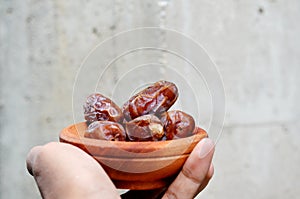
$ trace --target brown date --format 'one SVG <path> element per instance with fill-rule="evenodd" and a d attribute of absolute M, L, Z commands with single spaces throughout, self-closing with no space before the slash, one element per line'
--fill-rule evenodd
<path fill-rule="evenodd" d="M 95 121 L 89 125 L 87 130 L 84 135 L 84 137 L 96 139 L 106 140 L 115 141 L 125 141 L 126 139 L 126 134 L 124 129 L 122 125 L 118 123 L 109 121 Z"/>
<path fill-rule="evenodd" d="M 86 101 L 83 107 L 84 109 L 84 114 L 85 118 L 88 122 L 89 123 L 96 121 L 108 121 L 121 122 L 123 119 L 123 115 L 122 111 L 113 101 L 106 97 L 98 93 L 94 93 L 87 97 Z"/>
<path fill-rule="evenodd" d="M 169 111 L 162 114 L 161 116 L 161 120 L 163 125 L 167 140 L 169 140 L 181 138 L 186 137 L 193 135 L 193 133 L 195 126 L 195 122 L 192 116 L 182 111 L 176 110 L 172 110 L 174 111 Z"/>
<path fill-rule="evenodd" d="M 162 124 L 160 120 L 155 116 L 151 114 L 152 115 L 145 115 L 135 118 L 135 119 L 125 123 L 127 136 L 130 141 L 155 141 L 159 140 L 164 136 L 164 132 Z"/>
<path fill-rule="evenodd" d="M 126 120 L 129 121 L 143 115 L 150 114 L 160 115 L 161 113 L 166 111 L 174 104 L 178 97 L 178 90 L 175 84 L 170 82 L 164 81 L 158 81 L 130 98 L 122 107 L 123 113 Z"/>

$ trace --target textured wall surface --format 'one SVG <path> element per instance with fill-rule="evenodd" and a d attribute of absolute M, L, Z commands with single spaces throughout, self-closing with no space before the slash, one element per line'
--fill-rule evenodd
<path fill-rule="evenodd" d="M 215 0 L 188 1 L 170 0 L 166 13 L 165 26 L 187 34 L 203 45 L 217 64 L 222 75 L 226 94 L 226 119 L 222 135 L 217 145 L 214 161 L 215 167 L 215 175 L 208 187 L 201 193 L 199 198 L 224 198 L 261 199 L 300 198 L 300 171 L 298 167 L 300 163 L 300 133 L 300 106 L 296 103 L 300 101 L 300 39 L 300 0 L 245 0 L 213 1 Z M 58 132 L 73 121 L 71 104 L 72 96 L 72 88 L 78 67 L 87 54 L 94 46 L 108 37 L 122 31 L 138 27 L 159 25 L 160 9 L 157 2 L 152 0 L 143 1 L 133 0 L 126 1 L 114 0 L 91 1 L 69 0 L 65 1 L 55 0 L 50 1 L 34 0 L 21 1 L 13 0 L 0 0 L 0 159 L 0 198 L 40 198 L 38 191 L 33 179 L 26 173 L 25 157 L 31 147 L 37 145 L 57 140 Z"/>

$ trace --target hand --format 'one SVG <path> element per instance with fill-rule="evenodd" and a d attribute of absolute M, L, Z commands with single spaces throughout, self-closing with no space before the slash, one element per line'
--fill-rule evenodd
<path fill-rule="evenodd" d="M 89 155 L 80 149 L 68 144 L 51 142 L 43 146 L 36 146 L 30 151 L 27 157 L 27 167 L 30 174 L 33 175 L 43 198 L 58 199 L 62 198 L 83 199 L 81 198 L 90 199 L 98 198 L 113 199 L 120 198 L 116 188 L 101 166 Z M 211 162 L 214 151 L 214 147 L 213 143 L 210 139 L 206 138 L 198 143 L 184 165 L 182 170 L 168 188 L 159 190 L 145 191 L 130 191 L 121 196 L 123 199 L 136 198 L 158 198 L 169 199 L 173 198 L 188 199 L 193 198 L 206 187 L 213 174 L 214 170 L 213 166 Z"/>

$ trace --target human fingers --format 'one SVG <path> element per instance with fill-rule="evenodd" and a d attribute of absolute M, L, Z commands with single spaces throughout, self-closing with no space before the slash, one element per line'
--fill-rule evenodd
<path fill-rule="evenodd" d="M 43 198 L 47 199 L 48 198 L 54 199 L 67 198 L 77 199 L 81 198 L 90 199 L 98 198 L 113 199 L 120 198 L 113 184 L 101 166 L 90 156 L 80 149 L 68 144 L 51 142 L 43 146 L 34 147 L 28 154 L 26 162 L 29 173 L 33 175 Z"/>
<path fill-rule="evenodd" d="M 204 138 L 199 142 L 190 155 L 183 167 L 181 171 L 176 178 L 169 187 L 163 197 L 163 199 L 190 199 L 195 197 L 207 184 L 209 180 L 213 174 L 213 166 L 210 172 L 210 168 L 214 151 L 214 143 L 208 138 Z"/>
<path fill-rule="evenodd" d="M 211 164 L 208 172 L 205 178 L 199 187 L 199 190 L 198 188 L 197 194 L 201 192 L 208 184 L 212 177 L 214 173 L 214 168 L 213 164 Z"/>

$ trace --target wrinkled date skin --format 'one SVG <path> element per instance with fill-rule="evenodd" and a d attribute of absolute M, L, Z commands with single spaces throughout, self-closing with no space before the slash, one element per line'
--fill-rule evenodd
<path fill-rule="evenodd" d="M 162 124 L 160 120 L 155 116 L 151 114 L 150 115 L 146 115 L 135 118 L 135 119 L 125 123 L 126 128 L 127 138 L 131 141 L 157 141 L 161 139 L 164 135 L 163 125 Z"/>
<path fill-rule="evenodd" d="M 124 129 L 122 125 L 118 123 L 109 121 L 95 121 L 89 125 L 87 130 L 84 135 L 84 137 L 96 139 L 106 140 L 113 141 L 125 141 L 126 139 L 126 134 Z"/>
<path fill-rule="evenodd" d="M 177 139 L 180 138 L 187 137 L 193 135 L 193 132 L 195 128 L 195 122 L 192 116 L 182 111 L 176 110 L 172 110 L 174 111 L 169 111 L 162 114 L 161 116 L 161 120 L 163 125 L 167 140 Z"/>
<path fill-rule="evenodd" d="M 123 119 L 123 114 L 121 108 L 116 105 L 113 101 L 106 97 L 98 93 L 94 93 L 87 97 L 86 102 L 83 107 L 84 107 L 84 114 L 85 118 L 89 124 L 90 123 L 96 121 L 106 121 L 121 122 Z"/>
<path fill-rule="evenodd" d="M 129 121 L 143 115 L 149 114 L 153 114 L 158 115 L 166 111 L 174 104 L 178 97 L 178 90 L 175 84 L 170 82 L 164 81 L 159 81 L 148 87 L 132 97 L 124 104 L 122 109 L 125 119 Z"/>

